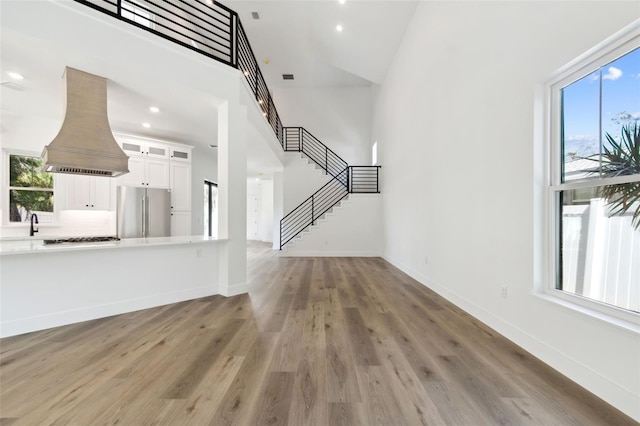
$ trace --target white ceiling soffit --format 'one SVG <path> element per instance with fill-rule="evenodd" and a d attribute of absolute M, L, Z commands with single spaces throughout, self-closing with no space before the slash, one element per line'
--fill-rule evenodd
<path fill-rule="evenodd" d="M 381 84 L 418 4 L 418 0 L 346 0 L 343 5 L 336 0 L 266 0 L 258 1 L 228 0 L 225 4 L 238 12 L 266 81 L 270 87 L 328 87 L 367 86 L 372 83 Z M 295 80 L 284 81 L 281 76 L 286 73 L 294 74 Z M 260 19 L 256 20 L 252 18 L 251 12 L 258 12 Z M 339 23 L 345 28 L 341 33 L 335 30 Z"/>

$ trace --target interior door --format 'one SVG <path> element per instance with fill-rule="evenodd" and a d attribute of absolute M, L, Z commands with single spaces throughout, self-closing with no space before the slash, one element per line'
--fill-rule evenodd
<path fill-rule="evenodd" d="M 258 200 L 257 196 L 253 196 L 249 195 L 247 198 L 247 240 L 258 240 Z"/>

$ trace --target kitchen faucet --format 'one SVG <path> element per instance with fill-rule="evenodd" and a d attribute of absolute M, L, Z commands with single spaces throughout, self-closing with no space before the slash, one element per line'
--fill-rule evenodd
<path fill-rule="evenodd" d="M 38 229 L 34 229 L 34 218 L 36 224 L 39 224 L 38 217 L 35 213 L 32 213 L 30 223 L 31 221 L 30 228 L 30 236 L 34 236 L 35 233 L 39 231 Z"/>

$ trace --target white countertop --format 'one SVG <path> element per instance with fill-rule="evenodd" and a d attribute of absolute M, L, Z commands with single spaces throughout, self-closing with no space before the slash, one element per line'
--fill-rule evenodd
<path fill-rule="evenodd" d="M 43 238 L 7 239 L 0 240 L 0 255 L 15 255 L 39 253 L 46 253 L 72 251 L 79 251 L 103 249 L 113 249 L 158 246 L 188 244 L 196 244 L 217 242 L 227 240 L 209 237 L 199 236 L 181 236 L 179 237 L 132 238 L 122 239 L 118 241 L 84 243 L 44 244 L 43 239 L 50 239 L 50 237 Z"/>

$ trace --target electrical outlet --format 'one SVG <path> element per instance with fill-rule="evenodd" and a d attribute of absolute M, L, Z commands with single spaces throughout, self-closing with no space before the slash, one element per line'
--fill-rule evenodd
<path fill-rule="evenodd" d="M 505 299 L 507 299 L 508 294 L 508 290 L 507 286 L 502 286 L 501 289 L 501 297 Z"/>

